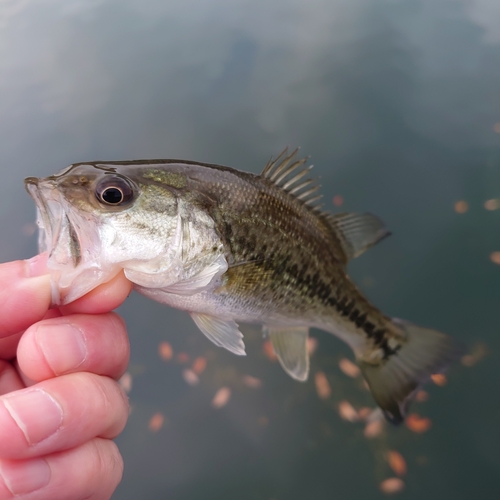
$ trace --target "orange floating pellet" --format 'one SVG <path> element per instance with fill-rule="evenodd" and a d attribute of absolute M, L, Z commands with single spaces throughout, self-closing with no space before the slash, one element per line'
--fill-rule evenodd
<path fill-rule="evenodd" d="M 404 482 L 399 478 L 388 478 L 380 483 L 379 487 L 382 492 L 386 494 L 393 494 L 401 492 L 405 486 Z"/>
<path fill-rule="evenodd" d="M 149 422 L 149 427 L 150 431 L 154 432 L 158 432 L 162 427 L 164 423 L 164 418 L 163 414 L 159 413 L 155 413 L 151 418 Z"/>
<path fill-rule="evenodd" d="M 328 399 L 331 395 L 331 388 L 327 378 L 324 372 L 317 372 L 315 375 L 315 385 L 317 394 L 320 399 Z"/>
<path fill-rule="evenodd" d="M 457 213 L 462 214 L 468 211 L 469 207 L 467 202 L 462 200 L 455 202 L 454 208 Z"/>
<path fill-rule="evenodd" d="M 360 370 L 358 366 L 348 359 L 346 358 L 342 358 L 339 362 L 339 367 L 342 372 L 346 375 L 350 377 L 355 378 L 359 376 L 360 374 Z"/>
<path fill-rule="evenodd" d="M 167 342 L 165 341 L 160 343 L 158 347 L 158 351 L 160 356 L 163 360 L 168 361 L 172 359 L 173 357 L 173 349 L 171 345 Z"/>
<path fill-rule="evenodd" d="M 446 385 L 447 381 L 447 379 L 445 375 L 443 374 L 433 374 L 431 377 L 432 381 L 437 385 L 439 386 L 443 386 Z"/>
<path fill-rule="evenodd" d="M 272 344 L 270 340 L 266 340 L 263 344 L 263 349 L 264 353 L 268 359 L 272 361 L 276 361 L 277 357 L 274 351 Z"/>
<path fill-rule="evenodd" d="M 199 375 L 205 370 L 207 365 L 207 361 L 206 358 L 200 356 L 200 357 L 196 358 L 192 366 L 192 371 L 198 375 Z"/>
<path fill-rule="evenodd" d="M 428 418 L 419 416 L 418 414 L 413 413 L 407 416 L 405 423 L 407 427 L 412 431 L 416 433 L 422 433 L 427 432 L 431 428 L 432 424 L 431 420 Z"/>
<path fill-rule="evenodd" d="M 231 396 L 231 389 L 227 387 L 221 387 L 217 392 L 214 397 L 212 401 L 212 407 L 216 408 L 217 409 L 224 407 L 228 402 Z"/>
<path fill-rule="evenodd" d="M 390 450 L 387 454 L 387 460 L 389 465 L 395 474 L 399 476 L 404 476 L 407 472 L 407 467 L 406 462 L 403 456 L 399 452 L 394 450 Z"/>
<path fill-rule="evenodd" d="M 351 404 L 348 401 L 344 400 L 339 403 L 338 409 L 340 417 L 345 420 L 351 422 L 355 422 L 359 420 L 359 417 L 357 412 Z"/>

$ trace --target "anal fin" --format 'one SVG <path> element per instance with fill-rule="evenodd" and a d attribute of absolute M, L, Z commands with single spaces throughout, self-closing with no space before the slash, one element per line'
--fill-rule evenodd
<path fill-rule="evenodd" d="M 299 381 L 303 381 L 307 380 L 309 371 L 309 356 L 307 350 L 308 327 L 264 327 L 264 331 L 268 334 L 274 350 L 282 367 L 293 378 Z"/>
<path fill-rule="evenodd" d="M 210 315 L 195 313 L 190 313 L 191 316 L 195 323 L 208 339 L 218 346 L 224 348 L 237 355 L 245 355 L 245 346 L 243 340 L 243 336 L 234 320 L 226 320 Z"/>

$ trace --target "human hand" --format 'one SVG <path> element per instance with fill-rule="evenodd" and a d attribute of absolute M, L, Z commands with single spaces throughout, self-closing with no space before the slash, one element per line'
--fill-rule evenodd
<path fill-rule="evenodd" d="M 64 500 L 83 499 L 108 500 L 122 477 L 123 461 L 113 440 L 123 429 L 129 413 L 127 398 L 117 382 L 125 370 L 129 359 L 129 345 L 124 322 L 112 310 L 125 300 L 131 289 L 131 284 L 122 274 L 69 305 L 56 309 L 50 309 L 50 282 L 45 267 L 45 255 L 30 260 L 0 264 L 0 500 L 19 498 L 25 500 Z"/>

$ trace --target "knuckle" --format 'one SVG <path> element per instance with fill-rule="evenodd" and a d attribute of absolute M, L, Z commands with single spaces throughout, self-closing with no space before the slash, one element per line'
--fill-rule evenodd
<path fill-rule="evenodd" d="M 97 402 L 100 411 L 108 420 L 108 425 L 103 435 L 106 437 L 115 436 L 124 428 L 129 412 L 129 401 L 124 391 L 117 382 L 107 377 L 90 374 L 89 381 L 94 388 L 93 393 L 100 396 Z"/>
<path fill-rule="evenodd" d="M 124 465 L 122 457 L 116 444 L 112 441 L 105 439 L 97 438 L 91 441 L 93 449 L 93 467 L 92 476 L 97 477 L 103 477 L 107 479 L 116 486 L 120 481 L 123 475 Z"/>

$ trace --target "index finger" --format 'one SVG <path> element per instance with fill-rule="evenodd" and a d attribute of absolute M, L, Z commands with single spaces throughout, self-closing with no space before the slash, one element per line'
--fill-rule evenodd
<path fill-rule="evenodd" d="M 19 333 L 44 318 L 51 306 L 51 293 L 50 278 L 46 265 L 46 254 L 40 254 L 29 260 L 23 261 L 22 260 L 0 264 L 0 339 Z M 60 307 L 61 313 L 65 315 L 76 313 L 101 314 L 117 308 L 126 298 L 130 293 L 133 284 L 121 272 L 110 281 L 99 286 L 84 296 L 70 304 Z"/>
<path fill-rule="evenodd" d="M 86 294 L 86 295 L 76 300 L 69 304 L 58 307 L 63 315 L 79 313 L 88 314 L 100 314 L 109 312 L 118 307 L 128 296 L 131 292 L 132 284 L 125 276 L 122 270 L 113 278 L 109 281 L 100 285 Z"/>
<path fill-rule="evenodd" d="M 49 309 L 51 298 L 50 278 L 48 274 L 36 275 L 39 271 L 40 266 L 44 266 L 45 256 L 40 255 L 28 260 L 22 260 L 0 264 L 0 338 L 8 337 L 27 328 L 32 324 L 42 319 Z"/>

